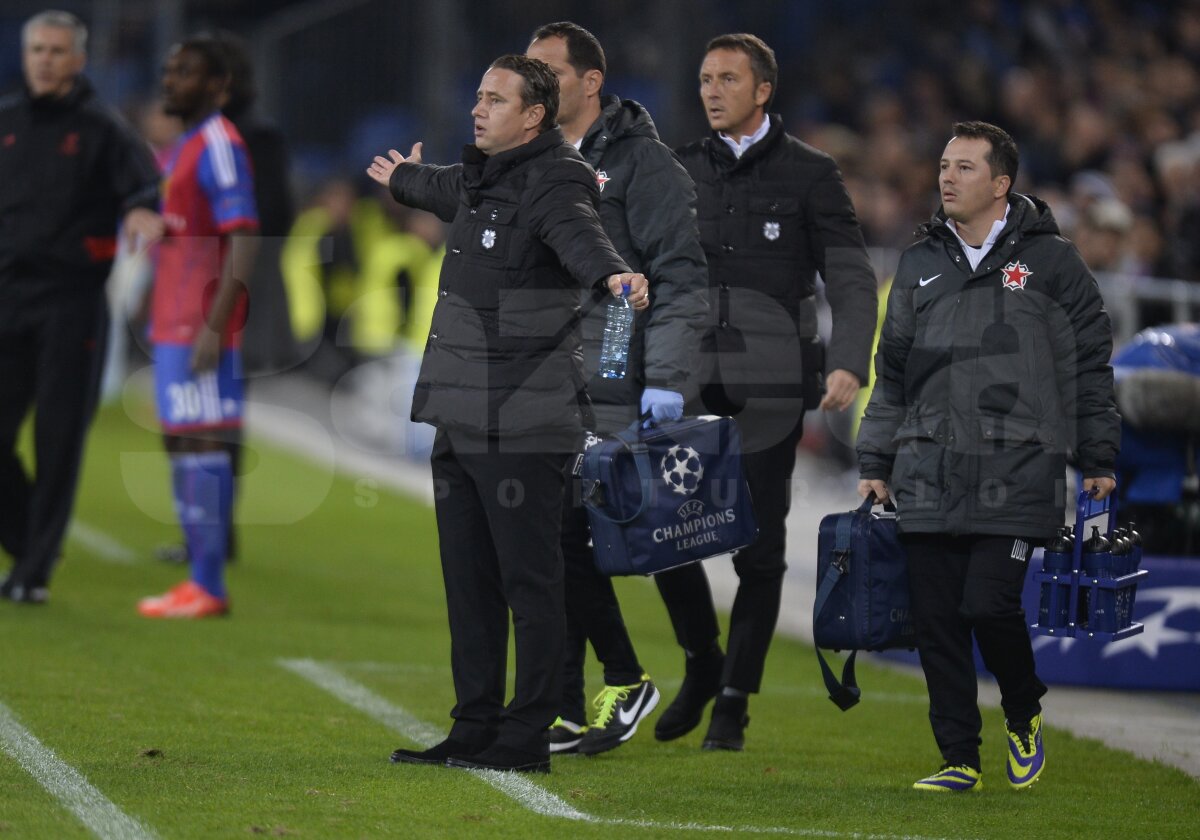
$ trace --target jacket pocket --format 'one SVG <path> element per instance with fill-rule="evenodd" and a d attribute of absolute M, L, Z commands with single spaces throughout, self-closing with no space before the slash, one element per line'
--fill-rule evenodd
<path fill-rule="evenodd" d="M 1057 505 L 1057 485 L 1065 470 L 1065 457 L 1052 451 L 1055 433 L 1031 420 L 986 416 L 978 419 L 978 483 L 976 504 L 985 517 L 989 511 L 1002 514 L 1005 519 L 1027 515 L 1043 515 L 1046 507 Z"/>
<path fill-rule="evenodd" d="M 945 484 L 946 439 L 947 419 L 939 415 L 922 415 L 908 418 L 896 431 L 892 441 L 897 446 L 890 485 L 899 511 L 933 511 L 942 509 Z"/>
<path fill-rule="evenodd" d="M 752 196 L 748 203 L 746 242 L 750 250 L 762 253 L 781 256 L 793 254 L 800 249 L 804 241 L 799 200 L 793 197 L 765 196 Z"/>
<path fill-rule="evenodd" d="M 487 261 L 506 263 L 509 259 L 510 254 L 518 253 L 518 239 L 523 239 L 523 233 L 516 223 L 516 207 L 492 201 L 485 201 L 470 211 L 471 222 L 466 228 L 465 233 L 467 238 L 460 247 L 469 256 Z"/>

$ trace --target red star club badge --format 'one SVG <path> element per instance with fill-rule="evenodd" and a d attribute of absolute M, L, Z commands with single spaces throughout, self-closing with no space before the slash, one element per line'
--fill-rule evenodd
<path fill-rule="evenodd" d="M 1015 291 L 1024 289 L 1027 279 L 1032 273 L 1024 263 L 1014 261 L 1008 264 L 1001 270 L 1004 276 L 1003 283 L 1004 287 Z"/>

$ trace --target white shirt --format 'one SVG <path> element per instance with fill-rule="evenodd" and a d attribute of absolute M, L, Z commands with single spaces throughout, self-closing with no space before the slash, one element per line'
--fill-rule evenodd
<path fill-rule="evenodd" d="M 759 128 L 751 135 L 743 136 L 740 141 L 736 141 L 732 138 L 724 133 L 719 133 L 719 137 L 730 147 L 736 158 L 740 158 L 751 146 L 764 138 L 770 129 L 770 119 L 769 115 L 764 114 L 764 118 Z"/>
<path fill-rule="evenodd" d="M 946 224 L 955 234 L 962 246 L 973 271 L 977 269 L 980 263 L 995 243 L 1006 223 L 1011 205 L 1006 205 L 1004 217 L 994 222 L 987 237 L 981 245 L 977 247 L 969 245 L 958 233 L 956 224 L 953 220 L 947 219 Z"/>

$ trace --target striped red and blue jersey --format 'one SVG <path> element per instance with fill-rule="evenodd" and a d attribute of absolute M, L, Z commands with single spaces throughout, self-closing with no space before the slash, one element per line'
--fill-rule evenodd
<path fill-rule="evenodd" d="M 159 248 L 155 278 L 150 337 L 154 343 L 191 344 L 216 293 L 232 230 L 258 228 L 251 164 L 246 146 L 235 126 L 217 111 L 180 138 L 165 168 L 162 205 L 166 234 Z M 241 330 L 245 320 L 246 302 L 243 295 L 232 314 L 222 344 L 234 348 L 241 345 Z"/>

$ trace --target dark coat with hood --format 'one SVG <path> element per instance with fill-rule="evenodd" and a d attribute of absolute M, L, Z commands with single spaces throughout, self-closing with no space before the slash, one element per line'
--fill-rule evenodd
<path fill-rule="evenodd" d="M 700 336 L 707 310 L 707 267 L 698 235 L 695 210 L 696 197 L 692 180 L 667 146 L 661 143 L 649 113 L 637 102 L 606 95 L 601 99 L 602 113 L 583 138 L 579 151 L 596 171 L 600 194 L 600 217 L 605 230 L 621 257 L 635 270 L 648 276 L 652 308 L 637 313 L 626 378 L 617 381 L 597 376 L 607 303 L 613 298 L 600 289 L 584 296 L 582 328 L 585 370 L 598 430 L 611 433 L 635 420 L 643 387 L 673 390 L 690 397 L 694 387 Z"/>
<path fill-rule="evenodd" d="M 857 441 L 862 478 L 888 480 L 902 531 L 1046 538 L 1064 521 L 1065 467 L 1070 452 L 1086 477 L 1112 476 L 1121 431 L 1114 398 L 1111 326 L 1096 283 L 1074 246 L 1061 236 L 1047 204 L 1033 197 L 1011 194 L 1008 220 L 994 246 L 973 271 L 942 210 L 922 229 L 922 238 L 903 253 L 895 276 L 875 362 L 877 379 Z"/>
<path fill-rule="evenodd" d="M 390 189 L 396 201 L 431 211 L 450 224 L 430 333 L 413 398 L 412 419 L 437 426 L 503 439 L 528 438 L 529 445 L 544 451 L 571 451 L 584 424 L 590 425 L 578 332 L 579 290 L 603 286 L 610 275 L 629 271 L 603 232 L 596 209 L 599 197 L 594 173 L 555 128 L 517 147 L 488 157 L 473 145 L 465 147 L 462 164 L 446 167 L 423 164 L 398 165 L 391 178 Z"/>

